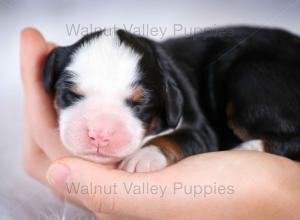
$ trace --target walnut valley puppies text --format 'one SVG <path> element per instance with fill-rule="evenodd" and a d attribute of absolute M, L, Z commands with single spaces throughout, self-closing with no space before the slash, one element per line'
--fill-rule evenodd
<path fill-rule="evenodd" d="M 173 184 L 169 185 L 152 184 L 148 182 L 143 182 L 138 184 L 131 182 L 124 182 L 122 183 L 113 183 L 109 185 L 96 185 L 92 183 L 86 185 L 78 183 L 71 183 L 67 184 L 67 193 L 72 194 L 91 194 L 112 195 L 112 194 L 116 195 L 122 192 L 134 196 L 144 195 L 149 196 L 156 196 L 160 198 L 171 195 L 185 195 L 190 196 L 196 198 L 205 198 L 211 195 L 231 196 L 235 193 L 235 189 L 233 185 L 223 185 L 215 183 L 209 184 L 199 184 L 187 185 L 181 182 L 174 182 Z"/>
<path fill-rule="evenodd" d="M 119 26 L 114 25 L 105 29 L 109 30 L 105 34 L 109 35 L 113 35 L 118 28 L 121 28 L 125 30 L 134 34 L 150 37 L 155 37 L 161 40 L 166 38 L 167 35 L 176 36 L 182 36 L 191 35 L 201 31 L 209 30 L 213 28 L 205 28 L 198 26 L 188 26 L 181 24 L 174 24 L 166 26 L 160 25 L 142 24 L 138 25 L 134 24 L 123 24 Z M 83 36 L 90 33 L 103 30 L 104 28 L 96 25 L 90 24 L 87 25 L 83 24 L 65 24 L 66 31 L 68 36 Z"/>

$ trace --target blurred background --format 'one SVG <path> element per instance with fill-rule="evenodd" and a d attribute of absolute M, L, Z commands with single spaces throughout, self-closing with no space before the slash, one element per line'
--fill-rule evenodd
<path fill-rule="evenodd" d="M 0 104 L 1 108 L 0 121 L 0 219 L 95 219 L 91 214 L 71 206 L 55 198 L 50 191 L 25 175 L 21 165 L 22 141 L 21 129 L 22 113 L 22 90 L 19 75 L 19 34 L 22 29 L 29 26 L 37 28 L 43 33 L 46 39 L 62 45 L 70 44 L 85 34 L 103 28 L 114 28 L 119 27 L 135 33 L 147 36 L 154 39 L 161 40 L 171 37 L 186 35 L 224 25 L 236 25 L 243 24 L 281 27 L 295 33 L 300 34 L 300 0 L 254 0 L 250 1 L 234 0 L 221 1 L 213 0 L 206 1 L 196 0 L 187 0 L 183 1 L 175 0 L 159 0 L 145 1 L 141 0 L 127 1 L 89 1 L 67 0 L 37 1 L 31 0 L 0 0 Z"/>

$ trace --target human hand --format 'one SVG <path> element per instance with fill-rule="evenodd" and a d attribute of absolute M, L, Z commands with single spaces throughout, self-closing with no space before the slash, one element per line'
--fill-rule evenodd
<path fill-rule="evenodd" d="M 123 171 L 108 168 L 101 165 L 74 158 L 64 158 L 53 163 L 48 171 L 48 179 L 51 185 L 57 192 L 64 194 L 66 198 L 79 200 L 86 207 L 97 214 L 102 213 L 121 217 L 117 219 L 129 218 L 138 219 L 221 219 L 235 220 L 246 219 L 288 219 L 293 220 L 299 219 L 300 211 L 300 166 L 296 163 L 285 158 L 265 153 L 245 151 L 228 151 L 203 154 L 188 158 L 158 172 L 148 173 L 127 173 Z M 166 188 L 165 193 L 135 193 L 129 190 L 131 184 L 142 186 L 142 184 Z M 174 190 L 175 186 L 186 186 L 187 193 L 182 189 Z M 195 189 L 195 185 L 206 186 L 201 193 L 199 188 Z M 215 187 L 219 189 L 211 194 L 206 191 Z M 193 193 L 189 194 L 191 185 Z M 75 188 L 80 189 L 76 193 Z"/>
<path fill-rule="evenodd" d="M 61 157 L 69 155 L 69 154 L 62 145 L 58 133 L 58 127 L 55 109 L 53 106 L 53 101 L 45 91 L 43 87 L 42 78 L 42 67 L 44 60 L 49 52 L 56 46 L 52 43 L 48 43 L 37 30 L 30 28 L 25 28 L 21 34 L 21 48 L 20 52 L 21 66 L 21 75 L 24 91 L 23 133 L 24 137 L 24 153 L 23 162 L 26 170 L 32 177 L 46 184 L 45 174 L 48 167 L 52 161 Z"/>

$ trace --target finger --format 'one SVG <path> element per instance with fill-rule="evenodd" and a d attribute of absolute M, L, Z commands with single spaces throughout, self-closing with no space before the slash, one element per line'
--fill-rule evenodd
<path fill-rule="evenodd" d="M 41 147 L 46 154 L 52 159 L 56 159 L 64 155 L 69 155 L 62 145 L 58 133 L 58 129 L 57 118 L 55 110 L 53 106 L 53 101 L 45 91 L 43 87 L 41 74 L 42 72 L 42 66 L 45 58 L 49 50 L 53 48 L 54 44 L 47 44 L 41 34 L 36 29 L 28 28 L 21 32 L 21 73 L 25 96 L 25 102 L 27 107 L 30 126 L 32 135 L 37 145 Z"/>
<path fill-rule="evenodd" d="M 45 174 L 49 167 L 51 163 L 49 159 L 40 149 L 35 146 L 35 144 L 30 137 L 28 137 L 24 144 L 23 157 L 23 165 L 27 173 L 28 174 L 35 179 L 44 184 L 48 184 L 48 183 L 45 177 Z"/>
<path fill-rule="evenodd" d="M 36 115 L 46 119 L 44 123 L 48 128 L 51 124 L 52 128 L 57 126 L 56 116 L 53 108 L 53 104 L 51 99 L 48 94 L 44 90 L 41 78 L 42 72 L 42 67 L 44 60 L 48 53 L 48 46 L 41 34 L 37 31 L 33 29 L 29 28 L 22 31 L 21 36 L 21 73 L 22 79 L 25 95 L 25 99 L 28 105 L 26 106 L 31 107 L 32 111 L 28 111 L 28 113 L 34 112 L 35 113 L 42 113 Z M 50 50 L 51 45 L 49 45 Z M 45 115 L 46 117 L 42 117 Z"/>
<path fill-rule="evenodd" d="M 32 80 L 37 80 L 41 81 L 41 75 L 39 74 L 41 70 L 42 64 L 48 52 L 47 45 L 45 40 L 41 34 L 35 29 L 31 28 L 27 28 L 21 31 L 21 51 L 20 55 L 21 63 L 21 74 L 24 87 L 32 86 Z"/>
<path fill-rule="evenodd" d="M 135 195 L 125 189 L 124 184 L 129 187 L 131 183 L 141 184 L 141 182 L 146 181 L 154 184 L 156 178 L 152 178 L 152 174 L 132 174 L 122 171 L 108 168 L 101 165 L 74 158 L 66 158 L 57 161 L 51 165 L 47 174 L 48 180 L 51 186 L 56 190 L 62 193 L 65 193 L 66 198 L 77 198 L 82 201 L 85 206 L 92 211 L 98 213 L 110 214 L 124 216 L 139 218 L 144 217 L 148 214 L 152 215 L 155 210 L 152 208 L 156 199 L 156 195 L 149 195 L 146 200 L 142 194 Z M 89 192 L 84 192 L 84 188 L 90 190 Z"/>
<path fill-rule="evenodd" d="M 55 48 L 58 46 L 56 44 L 52 42 L 48 42 L 47 45 L 48 54 L 49 53 Z"/>
<path fill-rule="evenodd" d="M 29 175 L 40 182 L 44 183 L 42 184 L 47 184 L 47 180 L 46 179 L 45 174 L 50 165 L 51 164 L 49 159 L 44 153 L 39 146 L 37 146 L 32 137 L 30 131 L 26 108 L 24 106 L 23 111 L 23 142 L 22 140 L 23 146 L 23 159 L 22 157 L 23 166 L 28 175 Z"/>

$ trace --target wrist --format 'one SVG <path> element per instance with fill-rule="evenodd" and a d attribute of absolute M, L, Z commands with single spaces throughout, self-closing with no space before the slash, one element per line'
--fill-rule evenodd
<path fill-rule="evenodd" d="M 261 182 L 260 189 L 260 193 L 258 196 L 261 204 L 260 209 L 264 219 L 298 219 L 300 212 L 300 167 L 299 163 L 290 160 L 282 157 L 278 157 L 276 161 L 276 172 L 272 172 L 264 178 L 265 180 Z"/>

